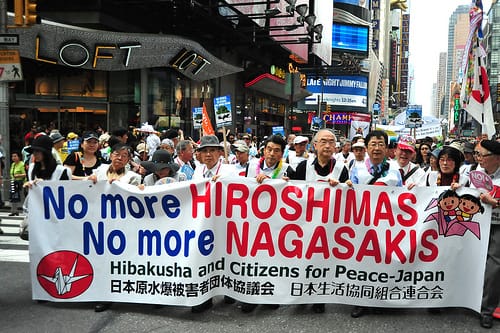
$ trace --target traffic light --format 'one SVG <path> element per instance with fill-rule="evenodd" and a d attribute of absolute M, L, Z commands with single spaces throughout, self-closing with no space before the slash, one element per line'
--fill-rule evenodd
<path fill-rule="evenodd" d="M 24 24 L 24 16 L 23 18 L 24 10 L 24 0 L 14 0 L 14 24 L 17 26 L 23 26 Z"/>
<path fill-rule="evenodd" d="M 40 19 L 37 14 L 37 7 L 36 0 L 24 0 L 24 8 L 25 24 L 26 26 L 30 26 L 35 24 L 40 23 Z"/>

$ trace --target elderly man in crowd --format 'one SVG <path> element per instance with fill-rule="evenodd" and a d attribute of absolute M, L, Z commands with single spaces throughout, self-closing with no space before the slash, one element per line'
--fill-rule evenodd
<path fill-rule="evenodd" d="M 403 184 L 410 190 L 417 185 L 425 185 L 425 171 L 418 165 L 412 162 L 416 155 L 415 144 L 416 142 L 414 138 L 410 136 L 401 136 L 397 144 L 395 155 L 395 160 L 391 161 L 395 168 L 398 168 L 401 175 Z"/>
<path fill-rule="evenodd" d="M 307 144 L 309 143 L 309 139 L 304 136 L 296 136 L 293 141 L 293 145 L 295 150 L 290 150 L 286 158 L 286 162 L 295 170 L 298 164 L 303 161 L 308 159 L 309 155 L 307 151 Z"/>
<path fill-rule="evenodd" d="M 193 176 L 196 165 L 193 158 L 194 154 L 194 150 L 192 142 L 188 140 L 180 140 L 176 147 L 176 156 L 174 160 L 176 164 L 178 164 L 180 168 L 180 172 L 185 174 L 187 180 L 191 180 Z"/>
<path fill-rule="evenodd" d="M 299 163 L 294 174 L 291 175 L 290 179 L 302 180 L 314 182 L 319 181 L 328 182 L 331 186 L 335 186 L 341 183 L 346 183 L 349 185 L 353 185 L 349 179 L 349 173 L 344 163 L 341 163 L 333 158 L 334 150 L 336 143 L 336 137 L 331 129 L 320 129 L 313 138 L 313 142 L 316 153 L 316 158 L 313 160 L 305 160 Z M 312 308 L 315 313 L 323 313 L 325 310 L 325 304 L 321 303 L 313 304 Z"/>
<path fill-rule="evenodd" d="M 491 205 L 493 209 L 491 219 L 490 235 L 488 249 L 485 272 L 485 276 L 481 308 L 480 325 L 485 328 L 491 328 L 493 325 L 493 319 L 492 315 L 500 300 L 500 203 L 500 143 L 492 140 L 482 140 L 474 149 L 474 154 L 479 163 L 481 169 L 490 176 L 493 182 L 493 189 L 488 192 L 484 192 L 480 194 L 480 199 L 483 203 Z"/>

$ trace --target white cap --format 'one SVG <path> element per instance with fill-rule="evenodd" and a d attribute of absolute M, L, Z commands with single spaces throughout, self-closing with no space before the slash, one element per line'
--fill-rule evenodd
<path fill-rule="evenodd" d="M 358 141 L 351 146 L 351 148 L 366 148 L 365 144 L 363 143 L 365 142 L 360 140 Z"/>
<path fill-rule="evenodd" d="M 294 138 L 293 144 L 298 144 L 306 142 L 306 143 L 310 141 L 309 140 L 307 137 L 303 136 L 298 136 Z"/>

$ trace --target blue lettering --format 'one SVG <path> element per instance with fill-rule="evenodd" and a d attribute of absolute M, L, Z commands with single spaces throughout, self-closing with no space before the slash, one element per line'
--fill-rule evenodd
<path fill-rule="evenodd" d="M 199 250 L 202 255 L 206 256 L 210 255 L 213 250 L 214 246 L 213 241 L 214 243 L 214 234 L 212 230 L 205 230 L 200 233 L 200 235 L 198 239 L 198 248 Z"/>
<path fill-rule="evenodd" d="M 165 236 L 164 245 L 166 251 L 169 256 L 176 256 L 179 254 L 181 247 L 181 238 L 178 232 L 174 230 L 170 230 Z M 173 250 L 170 246 L 170 238 L 174 237 L 175 242 L 174 246 L 175 246 Z"/>
<path fill-rule="evenodd" d="M 92 244 L 95 250 L 96 254 L 100 255 L 104 254 L 104 223 L 99 221 L 97 231 L 97 237 L 94 231 L 90 222 L 84 222 L 83 227 L 83 248 L 84 254 L 88 255 L 90 252 L 90 245 Z M 122 254 L 124 250 L 126 245 L 126 241 L 125 236 L 123 232 L 119 230 L 114 230 L 109 233 L 107 239 L 107 243 L 108 249 L 112 254 L 117 255 Z M 114 239 L 118 239 L 118 245 L 116 248 L 114 243 Z"/>
<path fill-rule="evenodd" d="M 123 232 L 119 230 L 114 230 L 109 233 L 107 241 L 108 247 L 108 248 L 112 254 L 117 255 L 118 255 L 122 254 L 124 250 L 126 245 L 126 241 L 125 236 Z M 118 247 L 114 247 L 114 239 L 118 238 L 119 242 Z"/>
<path fill-rule="evenodd" d="M 127 207 L 131 215 L 135 218 L 140 218 L 144 217 L 145 210 L 142 203 L 138 198 L 134 197 L 128 197 L 127 200 Z M 133 210 L 135 205 L 137 207 L 137 211 Z"/>
<path fill-rule="evenodd" d="M 101 216 L 103 219 L 107 218 L 107 204 L 109 201 L 110 207 L 110 218 L 117 218 L 117 205 L 119 205 L 120 213 L 120 218 L 125 219 L 126 216 L 125 203 L 122 196 L 118 194 L 117 195 L 107 194 L 103 194 L 101 197 Z"/>
<path fill-rule="evenodd" d="M 51 188 L 47 186 L 43 188 L 43 194 L 44 216 L 45 220 L 50 218 L 49 207 L 49 202 L 54 210 L 55 215 L 59 219 L 64 219 L 65 215 L 64 204 L 64 188 L 61 186 L 58 187 L 58 197 L 59 205 L 57 205 L 57 201 L 52 192 Z"/>
<path fill-rule="evenodd" d="M 147 241 L 147 256 L 151 256 L 153 252 L 153 245 L 155 244 L 156 251 L 156 255 L 159 256 L 161 255 L 161 233 L 157 230 L 152 231 L 148 230 L 140 230 L 138 235 L 139 239 L 138 242 L 139 246 L 138 251 L 139 255 L 144 255 L 144 242 Z"/>
<path fill-rule="evenodd" d="M 83 195 L 79 194 L 74 194 L 76 195 L 71 196 L 69 200 L 69 205 L 68 209 L 69 213 L 73 218 L 78 219 L 82 219 L 86 214 L 88 210 L 88 203 L 86 199 Z M 75 202 L 80 202 L 80 210 L 78 213 L 76 210 Z"/>
<path fill-rule="evenodd" d="M 104 223 L 99 221 L 98 226 L 98 233 L 97 238 L 90 222 L 84 222 L 83 227 L 83 248 L 84 254 L 88 255 L 90 252 L 90 238 L 97 255 L 98 254 L 101 255 L 104 253 Z"/>
<path fill-rule="evenodd" d="M 175 218 L 179 216 L 180 212 L 180 202 L 177 197 L 176 197 L 172 195 L 165 195 L 162 199 L 162 207 L 164 211 L 169 218 Z"/>
<path fill-rule="evenodd" d="M 146 196 L 144 198 L 148 212 L 150 217 L 153 218 L 155 217 L 155 213 L 153 207 L 153 203 L 155 203 L 159 200 L 158 199 L 156 196 L 150 197 Z"/>

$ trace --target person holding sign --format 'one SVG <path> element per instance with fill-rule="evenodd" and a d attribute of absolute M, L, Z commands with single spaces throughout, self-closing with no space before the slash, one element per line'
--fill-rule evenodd
<path fill-rule="evenodd" d="M 125 169 L 131 157 L 132 148 L 123 143 L 117 143 L 112 148 L 110 156 L 111 164 L 101 164 L 92 175 L 87 178 L 95 183 L 98 181 L 107 181 L 110 183 L 117 181 L 135 185 L 139 185 L 141 181 L 141 176 L 135 172 Z M 104 312 L 112 306 L 112 302 L 98 302 L 95 307 L 95 312 Z"/>
<path fill-rule="evenodd" d="M 32 162 L 29 163 L 28 170 L 26 174 L 28 181 L 24 183 L 23 187 L 29 190 L 44 180 L 71 180 L 71 171 L 70 169 L 58 164 L 52 154 L 53 140 L 48 135 L 42 134 L 33 140 L 31 146 L 27 149 L 28 153 L 32 155 Z M 29 222 L 26 218 L 20 225 L 20 237 L 24 240 L 28 240 L 28 228 Z M 25 207 L 28 207 L 29 193 L 25 200 Z"/>
<path fill-rule="evenodd" d="M 401 174 L 395 166 L 387 161 L 386 156 L 389 142 L 387 134 L 383 131 L 377 130 L 369 132 L 365 139 L 365 143 L 367 147 L 367 151 L 368 157 L 363 164 L 356 164 L 351 171 L 350 178 L 353 184 L 363 184 L 389 186 L 403 186 L 402 181 Z M 364 315 L 371 308 L 360 306 L 355 306 L 351 312 L 351 317 L 356 318 Z"/>
<path fill-rule="evenodd" d="M 192 180 L 209 179 L 214 182 L 222 176 L 228 176 L 235 173 L 233 165 L 223 163 L 221 158 L 220 158 L 223 148 L 220 144 L 217 136 L 212 135 L 201 136 L 200 143 L 197 149 L 200 163 L 202 163 L 195 169 Z M 213 306 L 212 298 L 211 298 L 204 302 L 191 308 L 191 313 L 200 313 L 207 310 Z M 233 299 L 227 296 L 224 297 L 226 303 L 234 303 Z"/>
<path fill-rule="evenodd" d="M 94 173 L 87 178 L 95 183 L 98 181 L 107 181 L 110 183 L 118 181 L 134 185 L 139 185 L 141 182 L 141 176 L 135 172 L 126 169 L 126 166 L 129 162 L 132 150 L 131 147 L 123 143 L 113 145 L 111 155 L 110 153 L 111 164 L 102 164 L 97 168 L 96 168 Z"/>
<path fill-rule="evenodd" d="M 467 184 L 467 178 L 463 175 L 460 174 L 460 167 L 464 161 L 463 146 L 460 142 L 456 141 L 443 147 L 438 156 L 438 171 L 431 171 L 426 178 L 426 186 L 450 186 L 454 190 L 458 188 L 459 186 Z"/>
<path fill-rule="evenodd" d="M 415 139 L 410 136 L 402 135 L 398 141 L 395 154 L 396 159 L 393 161 L 391 161 L 397 169 L 398 168 L 401 174 L 403 183 L 409 190 L 418 185 L 420 185 L 425 177 L 425 172 L 419 165 L 412 162 L 416 154 L 415 143 Z"/>
<path fill-rule="evenodd" d="M 258 183 L 262 183 L 265 179 L 280 179 L 291 175 L 295 172 L 292 167 L 290 167 L 288 163 L 284 162 L 283 155 L 286 144 L 285 140 L 280 135 L 272 135 L 265 140 L 264 147 L 264 156 L 259 159 L 252 159 L 249 163 L 246 173 L 246 177 L 255 178 Z"/>
<path fill-rule="evenodd" d="M 334 133 L 331 129 L 325 128 L 318 131 L 312 140 L 317 157 L 312 161 L 308 160 L 304 160 L 298 164 L 295 173 L 289 178 L 314 182 L 328 182 L 331 186 L 335 186 L 341 183 L 346 183 L 350 186 L 352 184 L 349 178 L 349 174 L 346 165 L 343 161 L 341 163 L 333 157 L 334 152 L 334 148 L 336 144 L 336 137 Z M 325 310 L 325 303 L 317 303 L 312 306 L 313 313 L 323 313 Z"/>
<path fill-rule="evenodd" d="M 258 183 L 262 183 L 267 179 L 288 179 L 287 177 L 293 176 L 294 172 L 293 168 L 286 163 L 285 164 L 283 156 L 287 142 L 280 135 L 272 135 L 267 138 L 264 144 L 264 156 L 259 159 L 255 158 L 251 160 L 248 164 L 245 175 L 246 177 L 255 178 Z M 242 302 L 240 307 L 243 313 L 250 313 L 259 305 L 257 304 Z M 277 309 L 279 305 L 274 304 L 270 306 Z"/>
<path fill-rule="evenodd" d="M 480 320 L 480 325 L 485 328 L 491 328 L 493 325 L 493 314 L 500 301 L 500 204 L 500 143 L 492 140 L 482 140 L 475 148 L 473 153 L 480 166 L 489 177 L 491 177 L 492 183 L 489 191 L 482 192 L 479 197 L 482 203 L 491 205 L 493 209 L 492 212 L 490 234 L 486 264 Z M 473 181 L 470 181 L 475 185 Z"/>
<path fill-rule="evenodd" d="M 386 157 L 388 146 L 388 136 L 384 131 L 376 130 L 370 132 L 365 139 L 365 144 L 367 148 L 368 157 L 363 164 L 356 164 L 352 169 L 350 178 L 353 184 L 383 185 L 390 186 L 402 186 L 402 179 L 399 170 L 389 163 Z"/>

